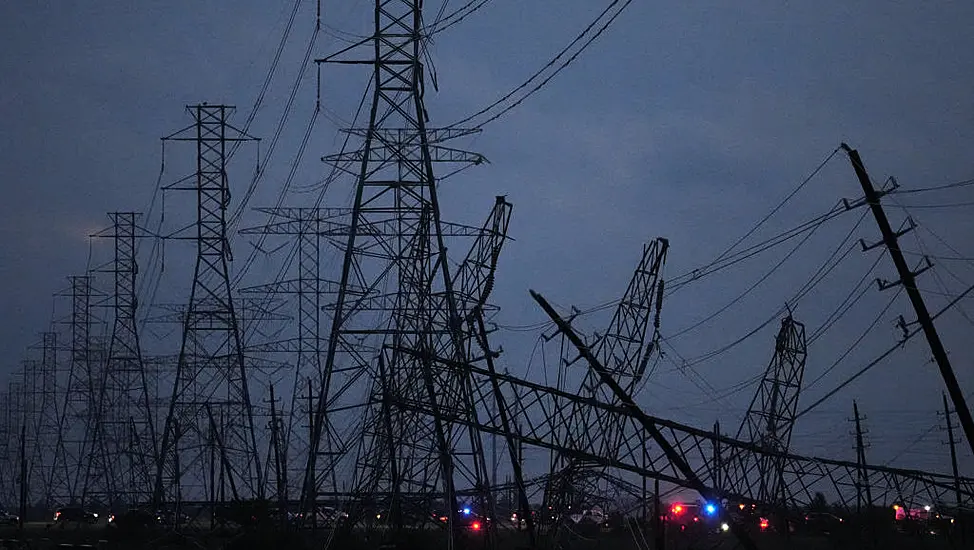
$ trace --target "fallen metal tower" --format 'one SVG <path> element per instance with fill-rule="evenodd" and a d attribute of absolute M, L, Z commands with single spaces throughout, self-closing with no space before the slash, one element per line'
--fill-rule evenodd
<path fill-rule="evenodd" d="M 650 359 L 656 350 L 663 290 L 662 273 L 669 245 L 665 239 L 657 239 L 644 245 L 642 255 L 624 294 L 621 298 L 604 333 L 596 336 L 593 352 L 610 370 L 611 374 L 627 392 L 633 391 L 644 377 Z M 574 510 L 595 504 L 605 507 L 614 503 L 610 490 L 619 485 L 607 469 L 597 464 L 590 464 L 572 457 L 571 453 L 554 452 L 550 470 L 552 483 L 546 492 L 545 503 L 557 515 L 564 518 Z M 622 443 L 620 430 L 595 408 L 585 411 L 562 428 L 564 440 L 569 443 L 584 438 L 583 431 L 589 429 L 592 423 L 597 424 L 602 435 L 602 456 L 617 456 Z M 612 404 L 618 400 L 600 382 L 599 377 L 592 371 L 578 366 L 579 355 L 569 344 L 567 356 L 562 358 L 561 369 L 583 369 L 582 381 L 577 395 L 601 399 Z"/>
<path fill-rule="evenodd" d="M 727 467 L 727 481 L 731 486 L 745 482 L 758 482 L 757 501 L 782 506 L 786 504 L 782 483 L 784 456 L 789 450 L 792 431 L 794 426 L 807 353 L 804 325 L 796 321 L 789 314 L 781 323 L 781 327 L 775 339 L 775 351 L 735 438 L 751 442 L 765 452 L 758 454 L 733 455 L 723 458 Z M 746 459 L 753 458 L 753 462 Z"/>

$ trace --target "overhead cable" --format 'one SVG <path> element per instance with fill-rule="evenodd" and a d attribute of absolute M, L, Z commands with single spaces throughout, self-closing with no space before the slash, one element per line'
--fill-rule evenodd
<path fill-rule="evenodd" d="M 518 106 L 543 87 L 553 78 L 568 66 L 620 16 L 627 7 L 631 4 L 632 0 L 627 0 L 620 6 L 621 0 L 613 0 L 591 23 L 551 60 L 524 82 L 497 100 L 473 114 L 446 127 L 453 128 L 467 125 L 479 117 L 488 113 L 501 105 L 542 77 L 547 70 L 555 66 L 577 44 L 581 42 L 581 47 L 553 70 L 549 75 L 519 98 L 486 119 L 474 125 L 479 128 L 497 119 Z M 611 13 L 609 17 L 594 33 L 589 36 L 590 32 Z"/>
<path fill-rule="evenodd" d="M 796 419 L 810 412 L 867 372 L 881 362 L 895 351 L 903 346 L 918 333 L 922 332 L 922 328 L 917 328 L 907 334 L 896 344 L 881 354 L 875 359 L 841 383 L 835 388 L 796 415 Z M 935 314 L 931 316 L 931 322 L 935 320 L 951 308 L 958 302 L 974 291 L 974 285 L 972 285 L 943 308 Z"/>
<path fill-rule="evenodd" d="M 969 179 L 952 183 L 931 187 L 910 189 L 898 188 L 893 190 L 886 193 L 892 195 L 914 194 L 919 193 L 938 191 L 974 185 L 974 179 Z"/>

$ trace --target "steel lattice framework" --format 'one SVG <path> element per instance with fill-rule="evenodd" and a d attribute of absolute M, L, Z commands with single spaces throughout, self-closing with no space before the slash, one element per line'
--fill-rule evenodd
<path fill-rule="evenodd" d="M 52 330 L 41 334 L 39 349 L 41 358 L 25 374 L 25 384 L 31 405 L 27 420 L 28 426 L 26 448 L 28 463 L 28 477 L 30 489 L 27 502 L 51 506 L 55 504 L 49 481 L 48 473 L 52 467 L 51 463 L 57 452 L 59 418 L 57 412 L 60 407 L 56 402 L 59 394 L 57 392 L 58 334 Z"/>
<path fill-rule="evenodd" d="M 793 506 L 808 505 L 817 490 L 837 496 L 846 507 L 856 500 L 856 479 L 860 467 L 854 462 L 808 457 L 765 449 L 751 442 L 742 441 L 644 414 L 630 402 L 616 405 L 583 399 L 536 385 L 510 380 L 521 396 L 528 436 L 537 444 L 549 445 L 553 426 L 579 413 L 580 408 L 595 407 L 606 411 L 623 432 L 626 443 L 615 457 L 600 457 L 597 450 L 600 443 L 597 434 L 575 450 L 586 459 L 617 464 L 619 468 L 693 488 L 696 480 L 724 479 L 722 486 L 703 486 L 711 492 L 739 499 L 759 501 L 763 481 L 757 477 L 730 479 L 715 474 L 715 469 L 723 468 L 731 455 L 755 455 L 747 460 L 756 464 L 758 455 L 770 455 L 782 461 L 782 490 L 787 504 Z M 953 477 L 920 471 L 874 466 L 868 466 L 874 489 L 875 504 L 943 502 L 953 488 Z M 555 315 L 561 329 L 570 333 L 579 352 L 596 372 L 605 370 L 567 323 Z M 640 468 L 643 450 L 639 444 L 643 439 L 658 442 L 650 451 L 649 468 Z M 969 502 L 974 496 L 974 479 L 961 478 L 962 493 Z M 661 437 L 644 437 L 643 431 L 658 431 Z M 680 468 L 680 462 L 693 466 L 692 472 Z M 531 423 L 526 422 L 529 417 L 544 418 Z M 552 411 L 556 414 L 537 414 L 541 411 Z"/>
<path fill-rule="evenodd" d="M 93 355 L 92 314 L 92 276 L 70 276 L 71 289 L 70 346 L 70 361 L 59 397 L 63 399 L 57 408 L 57 442 L 49 473 L 48 486 L 53 500 L 62 503 L 84 503 L 84 472 L 88 457 L 96 392 L 93 385 L 98 371 Z"/>
<path fill-rule="evenodd" d="M 784 456 L 789 450 L 792 431 L 794 426 L 807 352 L 804 325 L 796 321 L 790 315 L 782 320 L 780 329 L 776 336 L 774 356 L 768 366 L 736 436 L 738 440 L 749 441 L 767 452 L 759 455 L 748 453 L 741 456 L 731 456 L 726 465 L 727 482 L 733 486 L 749 480 L 758 482 L 757 501 L 782 505 L 787 504 L 785 493 L 781 490 Z M 749 462 L 747 458 L 753 458 L 757 462 Z"/>
<path fill-rule="evenodd" d="M 368 128 L 348 130 L 365 141 L 360 150 L 324 158 L 341 168 L 351 162 L 359 165 L 354 203 L 345 226 L 332 228 L 337 232 L 347 232 L 341 278 L 334 304 L 325 305 L 333 315 L 312 430 L 313 436 L 305 476 L 301 507 L 308 511 L 324 494 L 321 487 L 336 468 L 351 478 L 351 524 L 378 509 L 386 512 L 394 535 L 404 523 L 416 524 L 436 509 L 454 527 L 458 506 L 458 491 L 473 488 L 479 509 L 493 510 L 480 433 L 446 418 L 476 419 L 477 411 L 465 372 L 445 368 L 428 357 L 444 357 L 468 363 L 476 343 L 465 322 L 489 293 L 493 258 L 480 255 L 493 250 L 489 241 L 474 247 L 469 265 L 452 274 L 444 239 L 453 229 L 441 220 L 433 164 L 439 162 L 480 163 L 483 157 L 442 146 L 437 143 L 471 133 L 464 130 L 429 131 L 424 103 L 424 69 L 421 61 L 425 38 L 419 0 L 376 0 L 372 60 L 347 62 L 369 64 L 373 69 L 371 105 Z M 503 240 L 510 205 L 500 200 L 486 227 L 488 241 Z M 424 403 L 431 414 L 415 414 L 392 404 L 402 398 Z M 484 240 L 484 229 L 469 228 L 469 234 Z M 325 61 L 346 62 L 334 57 Z"/>
<path fill-rule="evenodd" d="M 240 234 L 271 235 L 286 235 L 295 237 L 297 261 L 296 276 L 271 283 L 241 290 L 245 295 L 262 294 L 269 296 L 293 295 L 297 303 L 297 334 L 282 340 L 249 343 L 248 350 L 287 354 L 295 359 L 293 367 L 287 370 L 282 386 L 287 389 L 283 418 L 272 420 L 283 426 L 276 444 L 276 492 L 279 500 L 288 501 L 293 491 L 300 491 L 310 439 L 302 428 L 309 428 L 313 401 L 310 389 L 319 387 L 321 382 L 321 359 L 325 348 L 322 336 L 321 294 L 336 294 L 339 285 L 321 278 L 319 249 L 323 225 L 329 222 L 327 210 L 318 208 L 282 208 L 257 209 L 273 218 L 274 222 L 261 227 L 244 229 Z M 324 448 L 329 449 L 332 440 L 328 436 Z M 333 477 L 331 489 L 338 490 Z"/>
<path fill-rule="evenodd" d="M 91 496 L 113 510 L 120 503 L 146 502 L 152 495 L 152 476 L 156 468 L 156 431 L 153 421 L 146 367 L 143 360 L 137 323 L 136 283 L 138 271 L 136 256 L 136 212 L 118 212 L 111 214 L 114 258 L 110 272 L 114 274 L 113 324 L 105 369 L 99 380 L 97 406 L 91 453 L 86 472 L 88 491 Z"/>
<path fill-rule="evenodd" d="M 668 242 L 664 239 L 657 239 L 643 246 L 642 255 L 624 294 L 619 301 L 607 328 L 594 345 L 593 352 L 609 368 L 612 375 L 627 391 L 632 391 L 643 378 L 650 359 L 656 349 L 661 309 L 663 285 L 661 277 L 668 249 Z M 609 487 L 615 484 L 612 474 L 597 466 L 598 473 L 587 471 L 587 465 L 573 459 L 570 454 L 554 453 L 551 470 L 551 483 L 546 493 L 545 502 L 556 514 L 565 515 L 570 510 L 604 499 L 607 495 Z M 601 454 L 612 456 L 622 444 L 622 435 L 608 417 L 601 415 L 597 409 L 588 409 L 563 427 L 563 440 L 570 445 L 594 424 L 598 425 L 602 444 Z M 616 397 L 603 386 L 595 372 L 585 369 L 577 394 L 597 398 L 609 403 L 617 402 Z M 570 353 L 571 357 L 563 357 L 562 365 L 569 368 L 576 364 L 577 353 Z M 650 326 L 654 327 L 653 335 L 648 334 Z"/>
<path fill-rule="evenodd" d="M 233 497 L 263 497 L 262 475 L 240 330 L 231 294 L 228 263 L 230 258 L 226 214 L 230 198 L 226 164 L 228 143 L 252 139 L 230 126 L 226 120 L 233 107 L 205 104 L 188 107 L 194 119 L 190 135 L 179 133 L 166 139 L 194 142 L 197 152 L 196 185 L 182 189 L 196 191 L 198 209 L 195 240 L 197 244 L 196 266 L 188 306 L 183 317 L 183 331 L 174 384 L 163 431 L 155 477 L 154 501 L 178 502 L 184 498 L 223 500 L 227 484 Z"/>

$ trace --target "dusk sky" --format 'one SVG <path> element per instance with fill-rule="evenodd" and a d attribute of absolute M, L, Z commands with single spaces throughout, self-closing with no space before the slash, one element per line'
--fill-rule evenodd
<path fill-rule="evenodd" d="M 479 226 L 499 194 L 515 204 L 509 243 L 502 256 L 493 300 L 502 308 L 493 342 L 504 348 L 503 367 L 534 380 L 553 380 L 553 364 L 543 373 L 536 326 L 547 319 L 527 293 L 533 288 L 560 307 L 592 308 L 622 294 L 644 243 L 660 235 L 671 241 L 666 280 L 704 266 L 747 233 L 844 142 L 858 149 L 877 186 L 894 176 L 904 192 L 974 179 L 974 33 L 974 2 L 821 1 L 815 2 L 634 2 L 585 52 L 537 93 L 459 146 L 482 153 L 491 161 L 440 182 L 442 213 L 447 220 Z M 0 204 L 4 245 L 0 248 L 1 372 L 12 373 L 53 320 L 67 315 L 67 278 L 111 260 L 110 240 L 87 238 L 108 226 L 107 211 L 149 211 L 158 178 L 164 186 L 183 176 L 194 154 L 191 146 L 168 145 L 162 178 L 160 138 L 193 123 L 183 107 L 205 101 L 238 106 L 232 122 L 241 127 L 250 113 L 291 13 L 291 1 L 134 2 L 5 2 L 1 4 L 0 173 L 5 199 Z M 787 303 L 812 335 L 848 295 L 868 286 L 854 307 L 810 346 L 800 409 L 813 402 L 898 341 L 897 317 L 916 318 L 904 293 L 876 288 L 873 278 L 897 279 L 893 264 L 885 257 L 859 287 L 881 249 L 862 252 L 857 243 L 881 238 L 871 215 L 861 207 L 823 224 L 793 253 L 802 236 L 682 287 L 667 297 L 662 314 L 663 357 L 637 400 L 651 414 L 707 428 L 718 419 L 726 431 L 735 431 L 773 351 L 780 310 Z M 451 124 L 493 102 L 540 69 L 609 3 L 580 0 L 495 1 L 435 37 L 430 50 L 438 91 L 428 82 L 426 98 L 431 128 Z M 949 472 L 940 400 L 944 385 L 920 335 L 798 422 L 792 448 L 800 453 L 853 460 L 852 401 L 866 414 L 870 461 Z M 315 4 L 304 2 L 250 132 L 263 142 L 240 149 L 232 164 L 233 210 L 241 203 L 258 158 L 267 168 L 238 229 L 266 222 L 253 208 L 275 203 L 315 108 L 315 63 L 308 65 L 274 154 L 267 153 L 315 26 Z M 918 228 L 901 239 L 909 261 L 918 266 L 923 252 L 936 264 L 918 282 L 934 313 L 974 283 L 974 185 L 945 190 L 892 195 L 883 200 L 895 228 L 911 215 Z M 322 65 L 321 110 L 284 204 L 313 205 L 328 169 L 319 158 L 337 151 L 371 74 L 363 67 Z M 734 250 L 743 250 L 862 195 L 848 158 L 839 152 L 779 211 Z M 372 9 L 367 2 L 323 0 L 323 25 L 311 55 L 319 59 L 370 32 Z M 963 390 L 974 393 L 974 363 L 968 350 L 974 328 L 974 302 L 966 298 L 936 320 Z M 155 303 L 184 303 L 192 274 L 192 245 L 173 240 L 166 243 L 165 272 Z M 157 199 L 144 226 L 170 234 L 192 219 L 192 197 L 168 191 Z M 242 279 L 244 286 L 270 282 L 280 267 L 280 255 L 260 253 Z M 326 206 L 347 206 L 354 181 L 346 177 L 327 189 Z M 791 300 L 833 253 L 842 261 L 798 302 Z M 160 270 L 162 261 L 147 237 L 139 253 L 145 278 Z M 175 354 L 164 333 L 148 330 L 144 346 L 154 353 Z M 255 239 L 234 236 L 234 274 L 241 270 Z M 588 333 L 603 330 L 609 311 L 600 311 L 578 322 Z M 338 278 L 341 257 L 332 251 L 323 265 L 329 277 Z M 964 475 L 974 474 L 968 446 L 958 445 Z M 736 299 L 790 254 L 789 259 L 741 299 Z M 110 291 L 110 273 L 96 274 L 101 289 Z M 774 318 L 749 338 L 723 349 Z M 278 238 L 264 247 L 268 252 L 285 242 Z M 852 352 L 845 352 L 873 324 Z"/>

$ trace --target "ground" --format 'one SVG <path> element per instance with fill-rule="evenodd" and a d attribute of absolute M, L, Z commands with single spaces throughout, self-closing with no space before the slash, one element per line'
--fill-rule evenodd
<path fill-rule="evenodd" d="M 253 549 L 284 548 L 288 550 L 320 549 L 332 533 L 327 531 L 292 533 L 226 531 L 186 533 L 146 532 L 132 533 L 126 536 L 107 528 L 101 523 L 93 525 L 74 525 L 63 528 L 45 522 L 27 523 L 22 533 L 15 527 L 0 527 L 0 548 L 30 548 L 34 550 L 84 548 L 104 550 L 140 548 L 165 550 L 196 549 L 248 550 Z M 836 550 L 869 548 L 896 550 L 940 550 L 974 548 L 974 538 L 967 544 L 942 536 L 912 536 L 890 531 L 867 535 L 852 531 L 833 536 L 794 535 L 787 538 L 774 533 L 754 533 L 754 540 L 759 550 Z M 560 542 L 563 550 L 654 550 L 655 537 L 651 530 L 620 528 L 609 532 L 566 533 Z M 733 536 L 726 533 L 690 536 L 680 533 L 671 533 L 666 537 L 665 550 L 727 550 L 741 547 Z M 443 547 L 437 533 L 416 531 L 395 546 L 396 550 L 422 550 Z M 499 550 L 518 550 L 530 548 L 526 533 L 500 531 L 497 538 Z M 345 550 L 378 550 L 383 542 L 353 534 L 354 540 L 338 541 L 331 547 Z M 481 536 L 461 539 L 457 549 L 483 549 L 485 541 Z M 552 548 L 548 545 L 539 548 Z"/>

